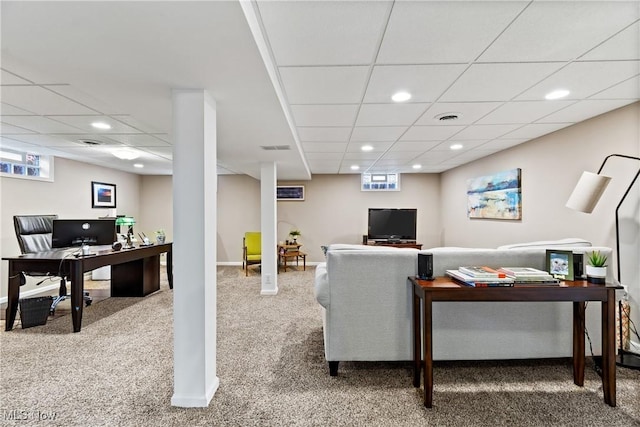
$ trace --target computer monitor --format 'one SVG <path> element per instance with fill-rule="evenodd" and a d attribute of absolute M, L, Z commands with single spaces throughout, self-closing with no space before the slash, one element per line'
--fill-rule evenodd
<path fill-rule="evenodd" d="M 53 219 L 52 248 L 60 248 L 87 245 L 110 245 L 116 240 L 115 223 L 115 219 Z"/>

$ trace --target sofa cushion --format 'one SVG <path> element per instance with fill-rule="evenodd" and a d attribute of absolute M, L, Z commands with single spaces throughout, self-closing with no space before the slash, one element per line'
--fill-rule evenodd
<path fill-rule="evenodd" d="M 563 239 L 546 241 L 539 241 L 520 243 L 513 244 L 500 246 L 496 249 L 509 249 L 532 248 L 552 248 L 575 247 L 591 247 L 592 243 L 586 240 L 578 238 L 567 238 Z"/>
<path fill-rule="evenodd" d="M 326 262 L 322 262 L 317 265 L 315 271 L 314 294 L 319 304 L 326 308 L 329 306 L 330 297 L 329 280 Z"/>

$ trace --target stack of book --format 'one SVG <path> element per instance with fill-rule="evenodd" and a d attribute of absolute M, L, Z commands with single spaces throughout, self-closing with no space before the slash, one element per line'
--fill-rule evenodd
<path fill-rule="evenodd" d="M 505 276 L 513 279 L 516 284 L 556 284 L 560 283 L 560 280 L 556 279 L 549 273 L 545 271 L 529 267 L 503 267 L 497 270 L 505 275 Z"/>
<path fill-rule="evenodd" d="M 457 270 L 447 270 L 446 273 L 456 281 L 465 285 L 475 287 L 489 287 L 504 286 L 509 287 L 514 285 L 514 278 L 507 277 L 506 273 L 484 266 L 469 266 L 465 267 L 461 267 Z"/>

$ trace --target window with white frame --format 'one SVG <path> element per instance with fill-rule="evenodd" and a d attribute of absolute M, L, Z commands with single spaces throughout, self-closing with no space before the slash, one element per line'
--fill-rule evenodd
<path fill-rule="evenodd" d="M 400 191 L 400 174 L 394 173 L 390 173 L 386 174 L 382 173 L 365 173 L 361 175 L 361 191 Z"/>
<path fill-rule="evenodd" d="M 0 176 L 16 178 L 43 180 L 53 181 L 53 157 L 51 156 L 38 154 L 10 149 L 0 148 Z"/>

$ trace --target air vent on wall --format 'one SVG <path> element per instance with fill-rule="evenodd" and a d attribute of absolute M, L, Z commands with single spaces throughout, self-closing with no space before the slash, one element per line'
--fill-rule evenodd
<path fill-rule="evenodd" d="M 260 146 L 263 150 L 270 151 L 283 151 L 290 150 L 290 146 L 288 145 L 276 145 L 272 146 Z"/>

